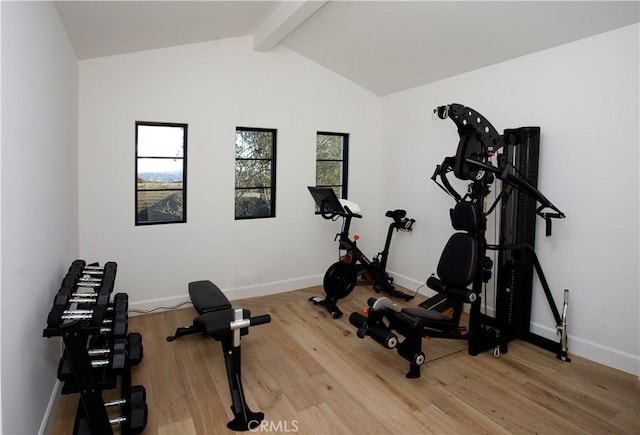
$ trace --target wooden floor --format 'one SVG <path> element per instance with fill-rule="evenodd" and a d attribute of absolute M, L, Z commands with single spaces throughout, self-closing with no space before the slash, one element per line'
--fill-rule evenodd
<path fill-rule="evenodd" d="M 269 313 L 273 319 L 270 324 L 254 327 L 242 341 L 242 365 L 244 386 L 250 409 L 265 412 L 267 423 L 256 431 L 266 433 L 338 434 L 404 434 L 539 433 L 543 434 L 578 433 L 640 433 L 640 383 L 636 377 L 574 356 L 571 363 L 560 362 L 550 353 L 523 342 L 511 342 L 508 353 L 496 358 L 489 352 L 474 357 L 467 355 L 465 342 L 449 340 L 431 340 L 423 344 L 428 361 L 422 368 L 422 378 L 405 379 L 408 363 L 393 350 L 387 350 L 368 338 L 361 341 L 348 321 L 348 314 L 361 309 L 368 297 L 375 296 L 370 287 L 360 286 L 339 304 L 346 314 L 340 320 L 331 319 L 326 311 L 307 302 L 309 296 L 323 294 L 319 288 L 232 302 L 251 310 L 253 315 Z M 130 317 L 130 331 L 142 332 L 145 358 L 134 370 L 134 383 L 145 385 L 150 418 L 144 434 L 233 434 L 225 425 L 231 416 L 229 391 L 220 344 L 207 337 L 191 335 L 170 343 L 165 340 L 177 327 L 191 324 L 195 311 L 191 308 Z M 60 396 L 52 434 L 70 434 L 78 396 Z"/>

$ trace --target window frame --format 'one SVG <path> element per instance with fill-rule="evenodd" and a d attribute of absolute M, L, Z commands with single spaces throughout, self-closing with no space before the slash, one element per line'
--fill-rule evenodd
<path fill-rule="evenodd" d="M 316 136 L 316 187 L 332 187 L 330 188 L 340 187 L 340 194 L 337 198 L 348 199 L 348 169 L 349 147 L 349 133 L 345 133 L 322 131 L 317 131 Z M 342 162 L 342 184 L 336 185 L 321 185 L 317 184 L 318 162 Z M 329 136 L 337 136 L 342 138 L 342 159 L 318 159 L 317 154 L 318 156 L 318 135 Z M 315 212 L 319 214 L 319 211 Z"/>
<path fill-rule="evenodd" d="M 236 126 L 235 133 L 236 138 L 239 131 L 254 132 L 262 132 L 271 133 L 272 137 L 271 148 L 271 156 L 269 159 L 259 158 L 239 158 L 236 152 L 234 162 L 236 165 L 238 161 L 266 161 L 270 162 L 270 175 L 271 185 L 265 186 L 237 187 L 238 180 L 234 168 L 234 220 L 246 220 L 255 219 L 276 218 L 276 178 L 277 134 L 277 129 L 269 128 L 250 127 L 242 126 Z M 267 188 L 271 190 L 270 209 L 270 215 L 264 215 L 238 216 L 237 210 L 236 195 L 237 190 L 244 190 L 257 189 L 259 188 Z"/>
<path fill-rule="evenodd" d="M 144 121 L 135 121 L 135 153 L 134 184 L 135 188 L 134 201 L 134 206 L 135 226 L 143 226 L 169 224 L 183 223 L 187 223 L 187 156 L 188 134 L 188 124 L 184 123 Z M 170 159 L 174 160 L 178 159 L 182 160 L 182 188 L 178 189 L 138 189 L 138 167 L 139 159 L 149 159 Z M 139 156 L 139 126 L 162 127 L 174 127 L 183 129 L 183 150 L 182 157 L 152 156 Z M 183 207 L 181 220 L 140 220 L 138 209 L 139 192 L 144 192 L 147 191 L 173 191 L 182 192 Z"/>

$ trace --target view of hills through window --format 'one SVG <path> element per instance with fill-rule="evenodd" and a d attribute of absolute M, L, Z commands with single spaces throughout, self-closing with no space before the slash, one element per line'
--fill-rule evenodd
<path fill-rule="evenodd" d="M 186 188 L 186 154 L 187 124 L 149 123 L 136 122 L 136 225 L 166 223 L 186 222 L 185 204 Z"/>

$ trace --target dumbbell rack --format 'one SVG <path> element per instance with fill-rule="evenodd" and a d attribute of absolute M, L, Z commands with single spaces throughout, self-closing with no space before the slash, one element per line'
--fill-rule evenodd
<path fill-rule="evenodd" d="M 142 433 L 147 423 L 146 391 L 142 385 L 131 386 L 131 367 L 139 363 L 143 355 L 141 334 L 135 333 L 127 334 L 128 324 L 128 296 L 125 292 L 116 294 L 110 303 L 111 295 L 114 289 L 117 266 L 115 262 L 106 262 L 103 268 L 96 263 L 89 265 L 83 260 L 75 260 L 71 265 L 54 299 L 43 334 L 45 338 L 62 337 L 65 347 L 58 369 L 58 379 L 63 382 L 62 394 L 80 393 L 74 427 L 73 435 L 96 434 L 113 434 L 112 425 L 120 424 L 122 435 Z M 119 388 L 121 399 L 110 401 L 103 400 L 103 390 Z M 121 413 L 119 417 L 110 417 L 108 409 L 119 408 Z"/>

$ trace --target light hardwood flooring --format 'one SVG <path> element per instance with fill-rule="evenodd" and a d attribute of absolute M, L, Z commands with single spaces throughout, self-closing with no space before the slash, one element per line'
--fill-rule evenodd
<path fill-rule="evenodd" d="M 421 379 L 405 379 L 408 363 L 393 350 L 387 350 L 369 338 L 359 340 L 348 320 L 349 313 L 362 309 L 368 297 L 376 296 L 369 286 L 357 286 L 353 293 L 338 304 L 346 314 L 339 320 L 332 319 L 325 310 L 310 303 L 309 296 L 323 295 L 321 287 L 231 302 L 252 311 L 253 315 L 268 313 L 272 315 L 272 323 L 252 328 L 242 340 L 242 374 L 247 401 L 251 410 L 264 412 L 268 424 L 257 432 L 315 434 L 461 434 L 482 433 L 497 434 L 640 433 L 640 381 L 634 376 L 573 356 L 571 364 L 560 362 L 550 353 L 524 342 L 511 341 L 508 352 L 497 359 L 489 352 L 473 357 L 466 352 L 466 342 L 437 339 L 423 342 L 428 362 L 423 365 Z M 133 382 L 146 387 L 149 418 L 145 434 L 231 434 L 226 425 L 231 416 L 229 391 L 220 344 L 205 336 L 185 336 L 171 343 L 165 340 L 179 326 L 190 325 L 196 313 L 193 308 L 129 317 L 130 331 L 142 332 L 145 358 L 133 371 Z M 77 395 L 60 396 L 52 434 L 71 434 L 77 402 Z M 415 305 L 424 299 L 419 296 L 408 305 Z"/>

